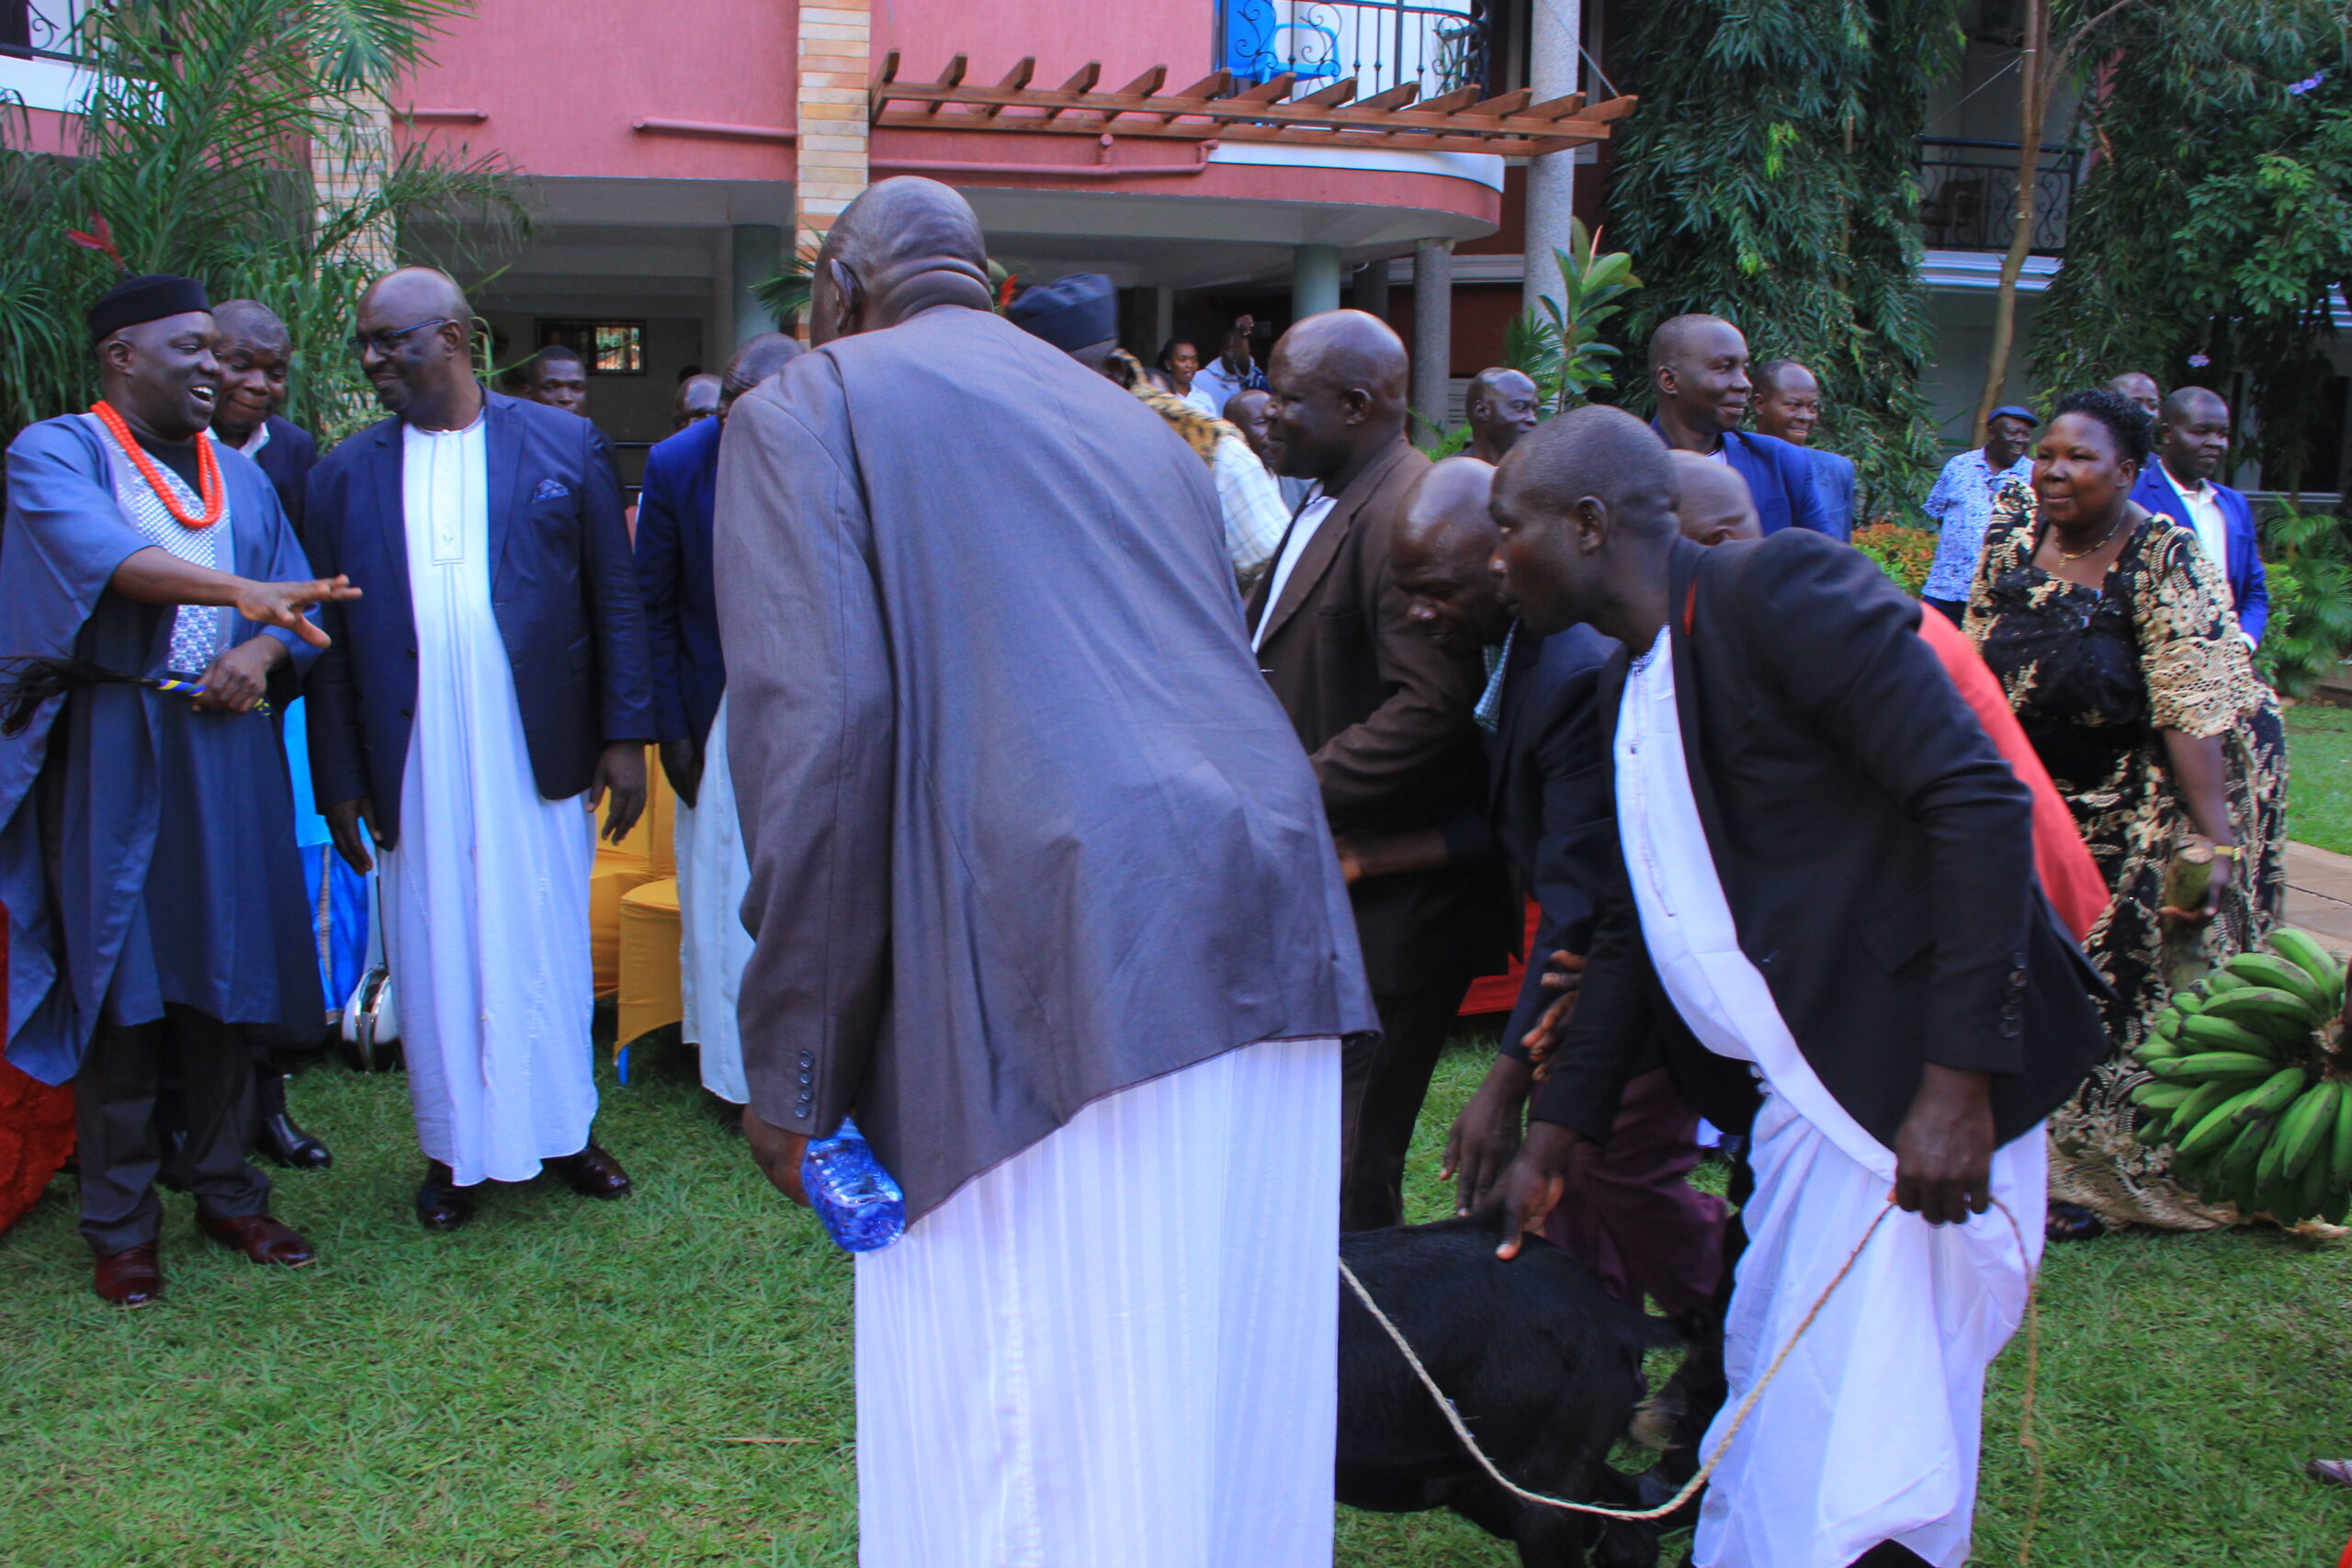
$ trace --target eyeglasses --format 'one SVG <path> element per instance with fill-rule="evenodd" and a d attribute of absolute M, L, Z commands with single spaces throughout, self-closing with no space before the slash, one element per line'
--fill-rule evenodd
<path fill-rule="evenodd" d="M 418 332 L 451 323 L 453 318 L 436 318 L 417 322 L 404 328 L 371 333 L 356 333 L 349 339 L 349 346 L 355 356 L 364 357 L 370 347 L 380 354 L 389 355 L 396 350 L 401 341 Z"/>

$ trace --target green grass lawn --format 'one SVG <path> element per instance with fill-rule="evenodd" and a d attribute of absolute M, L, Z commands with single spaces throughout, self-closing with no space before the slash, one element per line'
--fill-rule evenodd
<path fill-rule="evenodd" d="M 2352 854 L 2352 710 L 2302 703 L 2284 714 L 2290 746 L 2290 832 L 2295 840 L 2339 852 Z"/>
<path fill-rule="evenodd" d="M 639 1191 L 617 1205 L 586 1202 L 550 1184 L 500 1190 L 465 1232 L 428 1236 L 407 1208 L 417 1168 L 402 1081 L 314 1067 L 294 1084 L 297 1111 L 334 1141 L 335 1169 L 282 1180 L 279 1211 L 320 1244 L 322 1262 L 299 1273 L 259 1269 L 198 1238 L 177 1198 L 165 1231 L 168 1300 L 126 1314 L 93 1299 L 66 1179 L 0 1247 L 0 1563 L 12 1568 L 456 1568 L 494 1564 L 845 1564 L 855 1560 L 848 1263 L 756 1178 L 739 1141 L 707 1123 L 679 1055 L 640 1065 L 640 1083 L 606 1089 L 601 1135 L 634 1169 Z M 2111 1240 L 2055 1253 L 2046 1277 L 2039 1416 L 2049 1482 L 2034 1562 L 2051 1568 L 2332 1564 L 2352 1526 L 2352 1495 L 2313 1487 L 2297 1471 L 2312 1453 L 2352 1452 L 2352 1247 L 2302 1252 L 2273 1231 Z M 1451 1517 L 1341 1516 L 1339 1562 L 1353 1568 L 1509 1568 L 1516 1555 Z M 2016 1440 L 2020 1348 L 1996 1371 L 1978 1561 L 2012 1562 L 2030 1483 Z M 1442 1212 L 1434 1142 L 1483 1069 L 1483 1048 L 1464 1041 L 1445 1061 L 1413 1164 L 1417 1214 Z"/>

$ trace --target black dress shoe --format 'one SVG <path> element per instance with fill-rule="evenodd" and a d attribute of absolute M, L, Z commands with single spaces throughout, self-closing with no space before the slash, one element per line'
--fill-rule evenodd
<path fill-rule="evenodd" d="M 545 1160 L 545 1168 L 557 1175 L 579 1195 L 602 1200 L 619 1199 L 632 1191 L 631 1180 L 617 1161 L 592 1141 L 579 1153 Z"/>
<path fill-rule="evenodd" d="M 301 1169 L 325 1169 L 333 1165 L 333 1155 L 322 1141 L 295 1123 L 288 1113 L 282 1110 L 257 1119 L 254 1147 L 281 1167 Z"/>
<path fill-rule="evenodd" d="M 417 1191 L 415 1204 L 418 1218 L 424 1229 L 439 1232 L 454 1231 L 468 1222 L 474 1214 L 471 1190 L 455 1183 L 452 1169 L 441 1161 L 428 1161 L 427 1172 Z"/>

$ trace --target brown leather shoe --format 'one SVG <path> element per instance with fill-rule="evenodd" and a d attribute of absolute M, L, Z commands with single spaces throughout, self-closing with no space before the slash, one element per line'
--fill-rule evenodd
<path fill-rule="evenodd" d="M 240 1251 L 253 1262 L 299 1268 L 313 1261 L 316 1254 L 304 1237 L 266 1213 L 242 1216 L 215 1216 L 199 1210 L 196 1218 L 199 1229 L 214 1240 Z"/>
<path fill-rule="evenodd" d="M 420 1223 L 427 1231 L 452 1232 L 466 1224 L 474 1214 L 471 1189 L 456 1185 L 452 1169 L 444 1162 L 429 1159 L 426 1174 L 416 1193 L 415 1207 Z"/>
<path fill-rule="evenodd" d="M 157 1246 L 149 1242 L 96 1258 L 93 1290 L 102 1300 L 119 1306 L 133 1307 L 146 1304 L 163 1296 L 165 1284 L 159 1266 Z"/>
<path fill-rule="evenodd" d="M 545 1160 L 545 1168 L 563 1179 L 576 1193 L 588 1198 L 610 1200 L 627 1196 L 632 1190 L 631 1180 L 616 1160 L 592 1141 L 579 1153 Z"/>

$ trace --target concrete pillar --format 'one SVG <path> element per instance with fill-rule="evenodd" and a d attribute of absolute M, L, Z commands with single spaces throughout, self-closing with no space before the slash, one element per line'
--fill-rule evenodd
<path fill-rule="evenodd" d="M 760 334 L 775 329 L 776 322 L 752 294 L 756 285 L 776 275 L 782 266 L 784 231 L 777 226 L 764 224 L 736 224 L 731 227 L 729 250 L 730 270 L 729 294 L 731 324 L 730 351 Z"/>
<path fill-rule="evenodd" d="M 1301 244 L 1294 249 L 1292 315 L 1294 321 L 1340 308 L 1340 252 L 1338 246 L 1323 244 Z"/>
<path fill-rule="evenodd" d="M 1153 335 L 1149 352 L 1156 355 L 1159 347 L 1173 336 L 1174 289 L 1166 288 L 1151 289 L 1153 311 Z M 1204 361 L 1217 351 L 1217 344 L 1197 344 Z"/>
<path fill-rule="evenodd" d="M 1533 310 L 1540 296 L 1561 297 L 1561 284 L 1553 249 L 1568 247 L 1574 189 L 1574 149 L 1531 159 L 1527 168 L 1523 308 Z M 1529 86 L 1538 103 L 1575 93 L 1580 81 L 1581 0 L 1535 0 L 1531 24 Z"/>
<path fill-rule="evenodd" d="M 1384 320 L 1387 319 L 1390 262 L 1385 257 L 1368 263 L 1356 272 L 1351 286 L 1351 303 L 1353 308 Z"/>
<path fill-rule="evenodd" d="M 1414 305 L 1414 336 L 1411 347 L 1410 401 L 1417 418 L 1412 434 L 1418 444 L 1432 447 L 1443 437 L 1448 412 L 1448 386 L 1451 369 L 1452 239 L 1433 239 L 1418 242 L 1415 252 Z"/>
<path fill-rule="evenodd" d="M 799 7 L 795 165 L 795 245 L 820 243 L 839 214 L 868 184 L 869 81 L 871 74 L 871 0 L 815 0 Z"/>

